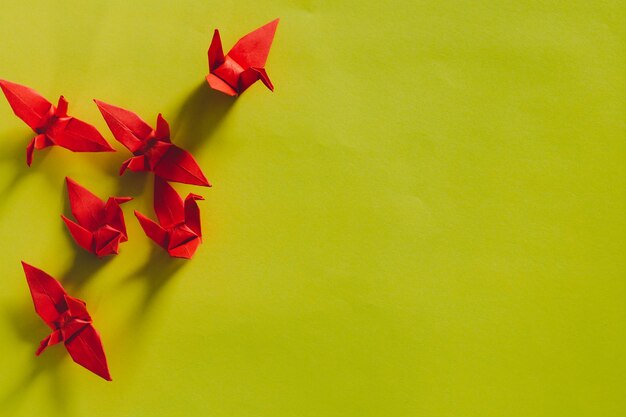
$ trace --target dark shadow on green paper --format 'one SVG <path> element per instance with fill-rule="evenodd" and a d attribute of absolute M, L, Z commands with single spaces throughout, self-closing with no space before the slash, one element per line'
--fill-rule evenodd
<path fill-rule="evenodd" d="M 69 395 L 66 382 L 62 380 L 59 367 L 63 361 L 67 359 L 67 352 L 62 344 L 50 347 L 39 356 L 35 356 L 35 351 L 41 341 L 49 334 L 50 330 L 36 314 L 32 303 L 8 308 L 4 311 L 12 326 L 14 332 L 27 346 L 32 347 L 32 356 L 28 370 L 24 372 L 23 377 L 17 379 L 15 384 L 5 395 L 0 398 L 0 410 L 7 413 L 6 415 L 13 415 L 8 412 L 20 406 L 25 401 L 29 388 L 41 377 L 47 378 L 50 393 L 59 414 L 67 413 Z"/>
<path fill-rule="evenodd" d="M 145 291 L 144 296 L 138 308 L 138 315 L 142 314 L 152 306 L 159 294 L 171 280 L 180 269 L 185 266 L 189 260 L 170 257 L 168 253 L 160 247 L 154 245 L 148 258 L 142 265 L 127 277 L 126 282 L 142 281 L 145 286 Z"/>
<path fill-rule="evenodd" d="M 15 189 L 21 181 L 41 165 L 42 161 L 48 156 L 47 150 L 37 151 L 35 153 L 31 167 L 26 164 L 26 146 L 32 138 L 32 134 L 22 140 L 9 142 L 16 142 L 11 148 L 5 149 L 7 150 L 0 155 L 0 164 L 10 163 L 13 167 L 11 171 L 10 177 L 6 183 L 0 191 L 0 195 L 5 195 Z M 5 197 L 2 201 L 8 201 Z"/>
<path fill-rule="evenodd" d="M 134 199 L 144 196 L 149 188 L 147 185 L 152 179 L 152 174 L 148 172 L 137 172 L 127 171 L 117 179 L 117 189 L 115 193 L 115 197 L 131 197 Z"/>
<path fill-rule="evenodd" d="M 60 280 L 67 291 L 71 293 L 75 290 L 80 288 L 87 284 L 92 277 L 96 275 L 96 273 L 110 262 L 113 256 L 109 256 L 100 258 L 93 254 L 76 245 L 73 239 L 72 242 L 76 247 L 75 255 L 72 263 L 67 271 Z"/>
<path fill-rule="evenodd" d="M 225 116 L 235 103 L 236 99 L 211 89 L 204 80 L 189 95 L 179 107 L 179 110 L 172 120 L 172 141 L 179 146 L 191 151 L 208 142 L 213 136 L 214 131 L 218 128 Z"/>

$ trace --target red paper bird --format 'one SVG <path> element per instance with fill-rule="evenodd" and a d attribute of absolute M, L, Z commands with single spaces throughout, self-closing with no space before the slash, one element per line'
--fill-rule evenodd
<path fill-rule="evenodd" d="M 55 145 L 77 152 L 115 152 L 95 127 L 67 114 L 68 104 L 64 97 L 60 96 L 57 107 L 54 106 L 38 93 L 31 88 L 0 79 L 0 86 L 15 114 L 38 134 L 27 146 L 27 164 L 31 166 L 34 150 L 40 150 Z"/>
<path fill-rule="evenodd" d="M 199 208 L 195 200 L 204 200 L 202 196 L 190 193 L 184 201 L 168 183 L 159 177 L 155 177 L 154 207 L 159 223 L 155 222 L 135 210 L 135 214 L 147 236 L 169 252 L 170 256 L 189 259 L 193 256 L 201 241 L 201 225 Z"/>
<path fill-rule="evenodd" d="M 110 197 L 105 203 L 89 191 L 71 179 L 66 177 L 67 187 L 71 210 L 78 224 L 62 215 L 61 216 L 75 241 L 83 248 L 101 257 L 119 253 L 119 244 L 128 240 L 123 213 L 119 205 L 133 199 L 129 197 Z"/>
<path fill-rule="evenodd" d="M 148 124 L 135 113 L 100 101 L 95 100 L 98 107 L 115 138 L 132 152 L 134 156 L 123 163 L 120 170 L 120 176 L 128 169 L 132 171 L 149 171 L 167 180 L 177 182 L 203 186 L 211 186 L 205 177 L 197 163 L 191 154 L 171 143 L 170 138 L 170 127 L 160 113 L 157 118 L 156 129 L 152 129 Z"/>
<path fill-rule="evenodd" d="M 47 347 L 63 342 L 73 360 L 77 363 L 106 380 L 111 381 L 106 359 L 101 340 L 99 335 L 93 326 L 91 317 L 87 311 L 85 302 L 76 298 L 69 296 L 59 282 L 46 273 L 22 261 L 22 263 L 36 312 L 52 330 L 52 333 L 41 342 L 35 354 L 39 356 Z"/>
<path fill-rule="evenodd" d="M 211 88 L 232 96 L 239 95 L 259 79 L 273 92 L 274 88 L 264 68 L 279 20 L 276 19 L 240 39 L 226 55 L 224 56 L 219 31 L 216 29 L 208 51 L 209 73 L 206 78 Z"/>

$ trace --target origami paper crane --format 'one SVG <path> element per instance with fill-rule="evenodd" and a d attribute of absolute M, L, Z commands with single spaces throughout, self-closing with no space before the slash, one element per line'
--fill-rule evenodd
<path fill-rule="evenodd" d="M 22 263 L 36 312 L 51 329 L 52 333 L 41 342 L 35 354 L 38 356 L 47 348 L 63 341 L 72 359 L 77 363 L 106 380 L 111 381 L 106 359 L 101 340 L 99 335 L 93 326 L 91 317 L 87 311 L 85 302 L 76 298 L 69 296 L 59 282 L 45 272 L 23 262 Z"/>
<path fill-rule="evenodd" d="M 167 180 L 177 182 L 203 186 L 211 186 L 205 177 L 197 163 L 191 154 L 171 143 L 170 138 L 170 127 L 160 113 L 157 118 L 156 129 L 152 129 L 146 122 L 133 112 L 96 100 L 95 101 L 114 137 L 135 155 L 123 163 L 120 170 L 120 176 L 128 169 L 132 171 L 149 171 Z"/>
<path fill-rule="evenodd" d="M 32 162 L 34 150 L 40 150 L 53 145 L 59 146 L 75 152 L 115 152 L 95 127 L 67 114 L 68 103 L 62 95 L 56 107 L 34 90 L 25 86 L 3 80 L 0 80 L 0 86 L 16 116 L 23 120 L 38 135 L 27 145 L 27 163 L 29 167 Z"/>
<path fill-rule="evenodd" d="M 61 214 L 61 216 L 75 241 L 83 248 L 101 257 L 119 252 L 119 244 L 128 240 L 123 213 L 119 205 L 133 199 L 129 197 L 110 197 L 105 203 L 85 188 L 81 186 L 70 178 L 66 178 L 67 187 L 71 210 L 78 224 Z"/>
<path fill-rule="evenodd" d="M 209 73 L 206 78 L 211 88 L 232 96 L 239 95 L 259 79 L 273 92 L 274 88 L 264 68 L 279 20 L 277 19 L 241 38 L 225 56 L 223 52 L 219 30 L 215 30 L 211 44 L 208 51 Z"/>
<path fill-rule="evenodd" d="M 154 207 L 159 223 L 153 221 L 136 210 L 135 214 L 146 234 L 150 238 L 166 250 L 173 257 L 191 259 L 201 242 L 201 225 L 199 208 L 196 201 L 205 199 L 201 196 L 190 193 L 184 201 L 168 183 L 159 177 L 155 177 Z"/>

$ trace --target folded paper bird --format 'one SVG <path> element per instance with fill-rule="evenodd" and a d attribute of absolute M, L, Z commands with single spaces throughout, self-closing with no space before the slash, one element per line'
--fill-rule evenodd
<path fill-rule="evenodd" d="M 132 171 L 149 171 L 169 181 L 205 186 L 211 186 L 205 177 L 196 161 L 190 153 L 171 143 L 170 138 L 170 127 L 160 113 L 157 118 L 156 129 L 152 129 L 146 122 L 133 112 L 100 101 L 94 100 L 115 138 L 135 155 L 123 163 L 120 170 L 120 176 L 128 169 Z"/>
<path fill-rule="evenodd" d="M 106 380 L 111 381 L 106 359 L 101 340 L 99 335 L 93 326 L 91 317 L 87 311 L 85 302 L 76 298 L 69 296 L 59 282 L 45 272 L 22 261 L 23 267 L 36 312 L 51 329 L 52 333 L 41 342 L 35 354 L 39 356 L 47 347 L 63 342 L 69 354 L 75 362 Z"/>
<path fill-rule="evenodd" d="M 154 209 L 158 219 L 157 223 L 135 210 L 135 214 L 146 234 L 150 238 L 166 250 L 173 257 L 191 259 L 201 242 L 201 224 L 199 208 L 196 201 L 205 199 L 201 196 L 189 193 L 184 202 L 171 185 L 159 177 L 155 177 L 154 204 Z"/>
<path fill-rule="evenodd" d="M 266 62 L 279 20 L 279 18 L 248 34 L 241 38 L 225 56 L 223 52 L 219 30 L 215 30 L 208 52 L 209 68 L 209 73 L 206 78 L 211 88 L 232 96 L 239 95 L 258 80 L 261 80 L 272 92 L 274 88 L 266 72 L 265 67 Z"/>
<path fill-rule="evenodd" d="M 119 205 L 133 199 L 129 197 L 111 197 L 105 202 L 70 178 L 66 178 L 69 199 L 71 211 L 77 223 L 62 215 L 61 216 L 75 241 L 82 247 L 100 257 L 119 253 L 119 244 L 128 240 L 123 213 Z"/>
<path fill-rule="evenodd" d="M 26 160 L 29 167 L 32 162 L 34 150 L 40 150 L 50 146 L 59 146 L 75 152 L 115 152 L 94 126 L 68 115 L 68 103 L 62 95 L 56 107 L 31 88 L 4 80 L 0 80 L 0 86 L 16 116 L 23 120 L 37 135 L 27 146 Z"/>

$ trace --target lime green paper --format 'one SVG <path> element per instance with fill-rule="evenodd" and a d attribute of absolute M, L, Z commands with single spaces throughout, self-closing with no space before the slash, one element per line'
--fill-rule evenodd
<path fill-rule="evenodd" d="M 24 149 L 31 135 L 5 102 L 0 103 L 0 258 L 3 274 L 0 295 L 0 416 L 17 416 L 450 417 L 615 417 L 625 415 L 626 163 L 626 7 L 624 1 L 294 1 L 3 1 L 0 17 L 0 77 L 32 86 L 52 100 L 65 93 L 73 115 L 95 124 L 114 143 L 91 98 L 96 98 L 131 109 L 152 122 L 160 111 L 173 124 L 175 141 L 194 152 L 214 187 L 208 190 L 176 185 L 178 191 L 202 193 L 205 242 L 191 262 L 169 260 L 141 231 L 131 210 L 151 213 L 151 186 L 142 175 L 115 176 L 126 154 L 116 142 L 117 154 L 73 154 L 60 148 L 38 152 L 31 170 L 25 167 Z M 48 329 L 35 317 L 19 262 L 21 258 L 72 284 L 75 295 L 86 300 L 107 350 L 113 381 L 108 384 L 71 362 L 60 346 L 35 359 L 34 351 Z M 122 245 L 120 255 L 103 264 L 74 246 L 59 216 L 66 208 L 63 176 L 69 175 L 101 195 L 132 195 L 138 198 L 125 206 L 130 241 Z M 276 17 L 282 18 L 267 67 L 277 92 L 255 85 L 236 101 L 211 93 L 202 80 L 207 71 L 206 52 L 214 27 L 220 27 L 226 49 L 241 36 Z"/>

